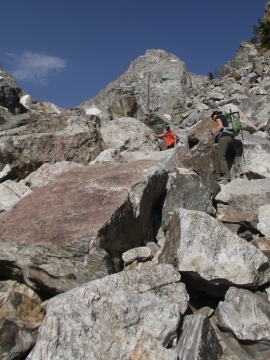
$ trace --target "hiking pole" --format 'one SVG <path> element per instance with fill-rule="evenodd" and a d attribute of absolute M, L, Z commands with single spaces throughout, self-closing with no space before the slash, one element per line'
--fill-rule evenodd
<path fill-rule="evenodd" d="M 240 128 L 242 140 L 243 142 L 244 140 L 242 128 L 242 125 Z M 237 113 L 240 120 L 240 115 L 239 111 Z M 240 121 L 240 123 L 241 123 L 241 122 Z"/>
<path fill-rule="evenodd" d="M 245 163 L 244 149 L 244 138 L 242 129 L 242 125 L 240 128 L 242 140 L 242 154 L 244 165 L 246 162 Z M 239 111 L 237 113 L 240 120 L 240 115 Z"/>
<path fill-rule="evenodd" d="M 240 129 L 242 140 L 242 153 L 243 161 L 245 164 L 244 148 L 243 144 L 244 142 L 244 138 L 241 124 L 240 117 L 240 112 L 238 111 L 231 112 L 233 111 L 230 108 L 230 117 L 232 122 L 233 120 L 233 116 L 235 113 L 238 118 L 240 123 Z M 238 161 L 239 163 L 239 158 Z"/>
<path fill-rule="evenodd" d="M 242 154 L 244 165 L 246 162 L 245 161 L 244 150 L 243 141 L 242 144 Z"/>

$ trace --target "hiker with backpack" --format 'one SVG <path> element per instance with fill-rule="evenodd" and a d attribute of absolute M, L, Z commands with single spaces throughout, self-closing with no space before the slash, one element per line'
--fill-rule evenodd
<path fill-rule="evenodd" d="M 166 132 L 162 134 L 158 135 L 156 134 L 152 134 L 157 138 L 164 138 L 165 136 L 166 141 L 166 145 L 167 149 L 174 148 L 176 146 L 177 136 L 175 132 L 170 130 L 170 126 L 168 125 L 166 125 Z"/>
<path fill-rule="evenodd" d="M 209 136 L 209 140 L 210 142 L 215 134 L 216 136 L 215 140 L 218 142 L 218 153 L 219 171 L 217 175 L 218 177 L 218 181 L 226 180 L 229 181 L 231 180 L 231 176 L 227 160 L 226 158 L 228 153 L 232 147 L 234 142 L 234 133 L 228 130 L 229 124 L 227 119 L 225 115 L 223 115 L 221 111 L 214 111 L 210 117 L 215 121 L 217 126 L 211 132 Z"/>

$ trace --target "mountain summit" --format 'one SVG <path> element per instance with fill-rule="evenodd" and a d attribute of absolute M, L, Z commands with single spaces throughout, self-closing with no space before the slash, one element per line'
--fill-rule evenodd
<path fill-rule="evenodd" d="M 163 50 L 158 49 L 156 50 L 152 49 L 146 51 L 145 55 L 140 56 L 131 63 L 127 71 L 115 81 L 111 83 L 95 97 L 81 104 L 79 107 L 85 109 L 96 106 L 103 110 L 106 118 L 114 117 L 114 110 L 115 104 L 121 102 L 121 99 L 129 97 L 136 99 L 137 106 L 137 118 L 142 119 L 151 112 L 159 110 L 162 113 L 171 113 L 181 98 L 186 96 L 196 89 L 199 84 L 206 83 L 208 79 L 204 76 L 195 75 L 187 71 L 184 63 L 176 56 Z"/>

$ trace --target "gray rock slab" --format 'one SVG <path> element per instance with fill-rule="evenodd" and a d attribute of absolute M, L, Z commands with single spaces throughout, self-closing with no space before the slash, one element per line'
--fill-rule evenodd
<path fill-rule="evenodd" d="M 222 353 L 222 349 L 220 345 L 216 334 L 210 323 L 209 319 L 204 315 L 198 314 L 196 315 L 188 315 L 184 317 L 180 333 L 180 337 L 175 351 L 176 351 L 179 360 L 193 359 L 210 360 L 216 360 L 221 353 Z"/>
<path fill-rule="evenodd" d="M 220 219 L 226 214 L 233 211 L 248 212 L 258 212 L 260 206 L 270 204 L 270 181 L 269 177 L 264 179 L 251 180 L 243 179 L 235 179 L 226 185 L 221 187 L 221 190 L 216 197 L 217 207 L 217 214 Z"/>
<path fill-rule="evenodd" d="M 270 238 L 270 221 L 269 217 L 270 211 L 270 203 L 259 207 L 258 216 L 258 223 L 257 227 L 260 232 L 267 237 Z"/>
<path fill-rule="evenodd" d="M 243 155 L 240 159 L 240 167 L 241 165 L 240 173 L 245 176 L 249 179 L 255 179 L 270 178 L 270 142 L 268 139 L 253 135 L 249 135 L 248 140 L 245 132 L 244 140 L 242 145 L 243 149 Z"/>
<path fill-rule="evenodd" d="M 20 127 L 26 126 L 30 124 L 31 124 L 32 121 L 30 113 L 26 113 L 17 115 L 13 115 L 10 113 L 8 113 L 5 117 L 5 122 L 0 124 L 0 131 L 4 131 L 14 129 Z"/>
<path fill-rule="evenodd" d="M 23 179 L 38 168 L 45 163 L 61 161 L 70 161 L 80 163 L 85 165 L 92 160 L 103 150 L 101 137 L 99 132 L 91 122 L 87 122 L 87 119 L 69 114 L 65 114 L 54 117 L 50 117 L 50 121 L 44 119 L 40 119 L 40 115 L 37 116 L 40 121 L 33 121 L 30 126 L 1 132 L 0 147 L 1 162 L 11 166 L 10 176 L 17 178 Z"/>
<path fill-rule="evenodd" d="M 0 251 L 1 275 L 23 282 L 32 288 L 37 290 L 41 289 L 53 295 L 64 292 L 79 285 L 95 279 L 104 277 L 115 272 L 114 265 L 112 259 L 104 249 L 100 248 L 93 248 L 90 252 L 85 249 L 76 249 L 76 247 L 52 244 L 49 240 L 46 245 L 38 244 L 24 244 L 12 243 L 9 241 L 1 241 Z"/>
<path fill-rule="evenodd" d="M 108 148 L 110 149 L 106 149 L 99 154 L 96 158 L 96 159 L 92 161 L 89 165 L 91 165 L 99 163 L 105 163 L 109 162 L 118 163 L 125 163 L 126 161 L 122 156 L 119 151 L 119 150 L 112 148 Z"/>
<path fill-rule="evenodd" d="M 270 301 L 270 287 L 267 287 L 265 291 L 266 291 L 266 296 L 267 294 L 268 301 Z"/>
<path fill-rule="evenodd" d="M 134 354 L 147 354 L 147 359 L 177 359 L 172 349 L 165 349 L 176 337 L 181 318 L 187 307 L 188 296 L 186 292 L 184 284 L 180 283 L 180 275 L 171 265 L 150 267 L 149 269 L 124 272 L 112 275 L 83 285 L 66 293 L 55 297 L 49 301 L 45 319 L 39 333 L 37 343 L 27 359 L 31 360 L 64 358 L 68 359 L 75 358 L 82 360 L 91 359 L 130 359 L 137 358 Z"/>
<path fill-rule="evenodd" d="M 168 119 L 164 116 L 160 114 L 157 112 L 151 112 L 147 117 L 144 122 L 154 133 L 159 134 L 163 133 L 166 125 L 170 125 L 170 123 L 168 123 Z M 172 129 L 173 131 L 175 130 L 173 129 Z"/>
<path fill-rule="evenodd" d="M 150 249 L 152 257 L 153 256 L 155 256 L 160 249 L 159 245 L 157 243 L 153 242 L 149 242 L 146 244 L 146 248 L 147 247 Z"/>
<path fill-rule="evenodd" d="M 137 151 L 158 150 L 158 144 L 154 136 L 152 136 L 153 132 L 144 124 L 140 121 L 136 119 L 128 117 L 123 117 L 110 122 L 101 129 L 101 134 L 106 145 L 110 148 L 114 148 L 121 151 L 127 150 L 132 151 Z"/>
<path fill-rule="evenodd" d="M 195 174 L 182 174 L 178 173 L 177 177 L 171 181 L 171 185 L 166 197 L 165 200 L 162 213 L 162 225 L 163 229 L 166 229 L 174 210 L 180 207 L 190 210 L 194 210 L 206 212 L 210 214 L 215 214 L 215 210 L 212 202 L 214 198 L 220 190 L 220 187 L 218 183 L 214 181 L 200 176 Z"/>
<path fill-rule="evenodd" d="M 2 180 L 3 181 L 10 172 L 11 170 L 10 166 L 7 164 L 1 164 L 0 162 L 0 180 Z"/>
<path fill-rule="evenodd" d="M 176 154 L 175 149 L 165 149 L 167 150 L 159 151 L 125 151 L 121 152 L 122 157 L 128 162 L 131 162 L 143 159 L 146 159 L 154 161 L 164 166 L 167 170 L 171 172 L 175 171 L 176 163 Z"/>
<path fill-rule="evenodd" d="M 261 349 L 268 347 L 268 356 L 270 353 L 270 305 L 269 301 L 262 296 L 256 293 L 253 293 L 247 290 L 234 288 L 230 288 L 226 294 L 224 301 L 220 303 L 216 311 L 217 321 L 219 327 L 225 331 L 233 333 L 238 340 L 244 342 L 250 342 L 261 343 Z"/>
<path fill-rule="evenodd" d="M 248 119 L 253 123 L 253 127 L 255 131 L 260 130 L 266 126 L 269 118 L 270 112 L 270 106 L 267 100 L 267 95 L 256 95 L 256 92 L 259 90 L 258 87 L 254 94 L 252 94 L 252 90 L 248 95 L 248 97 L 241 105 L 241 109 L 242 109 L 244 113 L 246 113 Z M 250 129 L 246 128 L 246 130 L 252 133 L 255 132 Z M 263 89 L 263 85 L 262 83 L 261 88 L 265 93 L 265 89 Z"/>
<path fill-rule="evenodd" d="M 130 264 L 135 261 L 140 261 L 138 262 L 144 261 L 151 260 L 152 257 L 151 250 L 149 247 L 137 247 L 139 248 L 134 248 L 127 251 L 128 252 L 123 253 L 122 258 L 125 264 L 126 265 Z"/>
<path fill-rule="evenodd" d="M 211 324 L 215 331 L 217 335 L 221 346 L 223 351 L 221 355 L 218 359 L 223 360 L 250 360 L 259 359 L 263 358 L 264 359 L 262 350 L 257 352 L 255 348 L 254 343 L 250 343 L 238 342 L 236 338 L 234 337 L 232 333 L 227 332 L 221 329 L 217 324 L 217 320 L 214 314 L 210 319 Z M 264 358 L 268 360 L 268 355 Z"/>
<path fill-rule="evenodd" d="M 32 191 L 30 188 L 21 183 L 18 183 L 14 181 L 8 180 L 6 180 L 6 181 L 0 184 L 0 213 L 11 209 L 25 196 L 31 193 Z"/>
<path fill-rule="evenodd" d="M 177 209 L 174 213 L 167 231 L 165 244 L 159 258 L 160 263 L 173 263 L 192 286 L 213 295 L 222 294 L 226 288 L 232 284 L 249 288 L 255 288 L 265 283 L 270 280 L 270 272 L 268 259 L 262 252 L 233 233 L 217 219 L 212 217 L 207 214 L 202 212 L 183 209 Z"/>
<path fill-rule="evenodd" d="M 205 134 L 210 132 L 213 128 L 214 127 L 214 123 L 210 116 L 211 115 L 210 111 L 209 113 L 194 125 L 189 127 L 188 132 L 188 138 L 191 142 L 196 143 L 204 138 Z"/>
<path fill-rule="evenodd" d="M 190 154 L 186 154 L 184 157 L 181 153 L 177 158 L 177 167 L 185 167 L 190 169 L 194 171 L 199 175 L 206 178 L 211 179 L 216 179 L 216 175 L 218 166 L 217 157 L 217 145 L 213 142 L 209 142 L 205 137 L 195 146 L 191 149 Z M 204 135 L 207 136 L 207 134 Z"/>

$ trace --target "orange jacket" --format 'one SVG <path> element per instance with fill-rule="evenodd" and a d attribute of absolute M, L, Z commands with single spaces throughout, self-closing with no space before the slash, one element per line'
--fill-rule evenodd
<path fill-rule="evenodd" d="M 176 134 L 175 132 L 170 130 L 171 131 L 166 131 L 162 136 L 166 138 L 166 145 L 167 147 L 171 145 L 176 143 Z"/>

